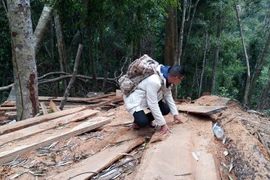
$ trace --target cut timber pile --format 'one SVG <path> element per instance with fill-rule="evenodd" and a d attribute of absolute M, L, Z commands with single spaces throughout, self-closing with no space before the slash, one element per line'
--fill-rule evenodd
<path fill-rule="evenodd" d="M 116 93 L 112 93 L 108 94 L 104 94 L 88 98 L 70 97 L 67 100 L 67 102 L 63 109 L 68 109 L 80 106 L 87 106 L 87 108 L 92 109 L 108 109 L 117 107 L 120 103 L 122 105 L 123 100 L 121 96 L 116 96 Z M 14 119 L 16 119 L 16 101 L 11 101 L 7 100 L 1 105 L 0 106 L 0 125 L 6 124 L 7 123 Z M 54 112 L 59 111 L 58 107 L 63 97 L 51 97 L 39 96 L 40 108 L 40 112 L 42 112 L 42 114 L 47 114 L 52 111 Z"/>
<path fill-rule="evenodd" d="M 89 131 L 100 127 L 111 122 L 110 118 L 104 117 L 95 117 L 99 111 L 85 109 L 85 107 L 82 107 L 54 113 L 32 118 L 12 124 L 5 125 L 0 127 L 1 136 L 0 137 L 0 163 L 1 165 L 13 160 L 18 156 L 25 154 L 25 153 L 36 149 L 40 147 L 49 145 L 54 142 L 72 137 Z M 48 136 L 48 131 L 52 130 L 51 131 Z M 84 119 L 88 120 L 82 121 Z"/>
<path fill-rule="evenodd" d="M 168 125 L 172 132 L 160 137 L 155 134 L 158 129 L 147 127 L 136 130 L 131 128 L 133 117 L 129 115 L 124 106 L 109 109 L 105 108 L 89 109 L 87 105 L 78 107 L 78 112 L 73 112 L 67 115 L 56 116 L 44 121 L 40 120 L 30 126 L 17 122 L 21 129 L 17 129 L 14 125 L 3 125 L 9 128 L 1 131 L 0 140 L 2 146 L 0 150 L 4 163 L 0 168 L 0 179 L 17 179 L 21 180 L 30 179 L 46 179 L 50 180 L 59 179 L 79 180 L 83 179 L 102 180 L 108 179 L 123 180 L 139 180 L 150 179 L 161 180 L 166 179 L 175 180 L 184 179 L 196 180 L 243 179 L 269 179 L 269 157 L 266 146 L 269 145 L 269 118 L 256 113 L 244 111 L 238 103 L 229 99 L 215 96 L 203 96 L 192 103 L 185 101 L 177 105 L 183 124 L 172 124 L 172 115 L 165 116 Z M 212 128 L 214 123 L 218 123 L 224 131 L 226 138 L 224 142 L 215 138 Z M 86 129 L 96 123 L 107 119 L 112 122 L 86 132 Z M 66 110 L 49 113 L 42 116 L 55 115 L 73 110 L 68 103 Z M 50 100 L 44 101 L 47 108 Z M 5 160 L 9 156 L 14 156 L 9 161 Z M 58 100 L 53 100 L 57 107 Z M 224 151 L 228 152 L 225 157 Z M 8 129 L 13 129 L 11 133 Z"/>

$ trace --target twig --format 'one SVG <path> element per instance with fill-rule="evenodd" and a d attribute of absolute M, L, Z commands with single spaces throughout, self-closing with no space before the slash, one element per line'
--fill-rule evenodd
<path fill-rule="evenodd" d="M 174 175 L 177 176 L 187 176 L 192 174 L 190 173 L 182 173 L 184 174 Z"/>

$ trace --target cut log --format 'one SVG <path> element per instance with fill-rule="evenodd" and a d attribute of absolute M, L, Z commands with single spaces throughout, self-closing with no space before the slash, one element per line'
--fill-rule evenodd
<path fill-rule="evenodd" d="M 142 137 L 126 142 L 118 146 L 111 147 L 104 150 L 95 155 L 88 158 L 82 161 L 77 165 L 73 168 L 59 174 L 53 177 L 52 180 L 66 179 L 79 180 L 87 179 L 91 178 L 94 174 L 89 172 L 94 172 L 98 173 L 112 164 L 123 156 L 122 154 L 124 153 L 128 153 L 129 152 L 136 147 L 144 143 L 144 139 L 145 138 Z"/>
<path fill-rule="evenodd" d="M 228 107 L 224 106 L 197 106 L 185 105 L 183 106 L 177 106 L 178 110 L 183 112 L 187 112 L 196 114 L 211 115 L 221 111 L 222 110 L 226 109 Z"/>
<path fill-rule="evenodd" d="M 54 135 L 48 136 L 44 140 L 40 141 L 29 141 L 31 140 L 27 141 L 32 143 L 30 144 L 26 144 L 13 148 L 10 150 L 8 150 L 0 152 L 0 165 L 10 161 L 14 159 L 16 156 L 24 154 L 28 152 L 36 149 L 40 147 L 48 145 L 56 141 L 68 139 L 69 138 L 83 133 L 100 127 L 106 124 L 111 122 L 111 118 L 101 117 L 97 117 L 92 119 L 91 119 L 78 125 L 73 128 L 58 135 Z"/>
<path fill-rule="evenodd" d="M 0 127 L 0 135 L 6 134 L 6 133 L 21 129 L 27 127 L 37 124 L 41 123 L 42 122 L 48 121 L 52 119 L 60 117 L 77 112 L 81 111 L 87 108 L 83 106 L 84 107 L 79 107 L 72 109 L 70 109 L 53 113 L 36 117 L 31 118 L 21 121 L 18 122 L 13 124 L 8 124 Z"/>
<path fill-rule="evenodd" d="M 69 124 L 67 123 L 78 121 L 97 114 L 98 112 L 99 111 L 91 110 L 85 110 L 69 115 L 65 116 L 55 119 L 32 126 L 13 132 L 12 131 L 12 136 L 10 133 L 6 134 L 0 136 L 0 145 L 2 145 L 12 141 L 28 137 L 45 131 L 62 125 L 65 124 Z"/>

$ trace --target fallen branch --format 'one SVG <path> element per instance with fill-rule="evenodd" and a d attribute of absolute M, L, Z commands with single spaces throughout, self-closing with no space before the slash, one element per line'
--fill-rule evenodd
<path fill-rule="evenodd" d="M 78 66 L 82 51 L 83 46 L 80 43 L 79 45 L 75 61 L 73 72 L 73 74 L 71 78 L 67 88 L 66 89 L 64 94 L 63 99 L 60 104 L 60 109 L 63 110 L 63 108 L 67 100 L 67 98 L 69 94 L 69 92 L 76 78 Z"/>

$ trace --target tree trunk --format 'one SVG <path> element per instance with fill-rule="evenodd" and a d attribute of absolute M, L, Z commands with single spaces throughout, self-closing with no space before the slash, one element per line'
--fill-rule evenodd
<path fill-rule="evenodd" d="M 37 55 L 39 51 L 42 44 L 42 41 L 44 36 L 47 29 L 46 27 L 50 19 L 52 12 L 51 8 L 47 6 L 44 6 L 42 13 L 39 19 L 38 24 L 35 30 L 34 35 L 34 40 L 35 46 L 34 44 L 35 50 L 35 54 Z"/>
<path fill-rule="evenodd" d="M 268 39 L 266 42 L 262 56 L 260 60 L 260 62 L 255 71 L 252 77 L 250 88 L 250 90 L 248 94 L 249 94 L 248 97 L 248 103 L 249 105 L 251 100 L 255 87 L 256 83 L 261 73 L 262 69 L 265 64 L 265 62 L 269 53 L 270 43 L 270 34 L 269 32 Z"/>
<path fill-rule="evenodd" d="M 185 19 L 187 4 L 187 0 L 185 0 L 183 1 L 182 14 L 182 20 L 180 29 L 179 40 L 178 58 L 177 64 L 181 65 L 182 51 L 183 46 L 184 32 Z"/>
<path fill-rule="evenodd" d="M 264 107 L 266 103 L 269 98 L 270 81 L 270 67 L 269 65 L 268 74 L 268 82 L 263 89 L 261 95 L 257 104 L 257 110 L 261 111 L 266 107 Z"/>
<path fill-rule="evenodd" d="M 103 24 L 102 21 L 99 29 L 100 39 L 100 45 L 101 57 L 104 64 L 104 78 L 102 88 L 102 92 L 106 91 L 105 90 L 105 86 L 107 81 L 108 75 L 109 65 L 108 67 L 108 62 L 105 51 L 104 38 L 103 30 L 104 30 Z"/>
<path fill-rule="evenodd" d="M 194 19 L 196 12 L 197 6 L 199 2 L 199 0 L 197 0 L 194 6 L 194 7 L 191 19 L 189 26 L 189 28 L 186 38 L 186 44 L 185 42 L 186 45 L 183 50 L 183 56 L 182 54 L 183 58 L 185 56 L 185 52 L 187 47 L 187 45 L 190 35 Z M 190 6 L 191 8 L 191 4 L 190 2 Z M 182 62 L 183 64 L 183 59 Z"/>
<path fill-rule="evenodd" d="M 93 52 L 93 41 L 94 37 L 93 32 L 93 22 L 91 18 L 93 9 L 92 8 L 91 0 L 87 0 L 87 13 L 88 17 L 87 22 L 87 29 L 89 44 L 89 55 L 90 67 L 93 79 L 92 81 L 93 85 L 93 91 L 97 91 L 97 77 L 95 69 L 95 64 Z"/>
<path fill-rule="evenodd" d="M 164 64 L 172 66 L 173 65 L 177 62 L 177 53 L 178 49 L 177 40 L 178 39 L 177 32 L 177 8 L 175 7 L 176 8 L 172 8 L 167 11 L 168 15 L 168 16 L 166 19 L 165 39 L 165 43 L 164 60 Z"/>
<path fill-rule="evenodd" d="M 56 33 L 57 43 L 58 50 L 59 56 L 60 66 L 60 70 L 64 72 L 67 72 L 67 62 L 66 47 L 62 29 L 62 24 L 61 19 L 56 9 L 54 12 L 54 17 Z M 66 89 L 67 84 L 65 80 L 63 80 L 63 86 L 62 90 L 65 89 Z"/>
<path fill-rule="evenodd" d="M 172 66 L 177 63 L 177 59 L 178 45 L 177 41 L 178 37 L 177 30 L 177 8 L 175 7 L 168 10 L 168 16 L 166 20 L 165 39 L 165 43 L 164 60 L 164 64 Z M 172 90 L 172 94 L 175 99 L 177 98 L 177 87 L 174 86 Z"/>
<path fill-rule="evenodd" d="M 200 80 L 199 95 L 200 98 L 202 90 L 203 78 L 205 69 L 206 57 L 208 46 L 208 34 L 206 31 L 205 36 L 205 46 L 203 59 L 203 63 L 201 75 Z"/>
<path fill-rule="evenodd" d="M 222 28 L 222 11 L 220 6 L 219 13 L 217 18 L 218 22 L 217 27 L 216 44 L 216 47 L 214 56 L 214 60 L 213 64 L 212 73 L 211 90 L 211 94 L 215 94 L 216 75 L 219 58 L 220 44 L 220 43 Z"/>
<path fill-rule="evenodd" d="M 21 120 L 29 118 L 35 116 L 39 111 L 38 92 L 37 69 L 35 59 L 34 40 L 30 8 L 30 0 L 9 0 L 7 2 L 9 22 L 12 42 L 12 58 L 13 64 L 14 80 L 16 92 L 16 100 L 17 116 L 17 120 Z"/>
<path fill-rule="evenodd" d="M 250 70 L 249 61 L 246 49 L 244 37 L 243 33 L 242 26 L 239 13 L 238 10 L 238 8 L 235 2 L 235 6 L 237 18 L 240 32 L 242 40 L 242 44 L 245 57 L 247 68 L 247 75 L 245 89 L 243 101 L 244 106 L 246 106 L 248 101 L 248 94 L 250 86 Z"/>

